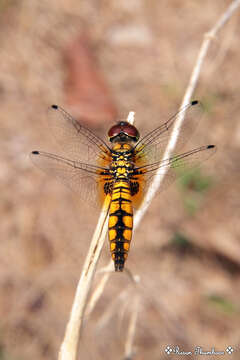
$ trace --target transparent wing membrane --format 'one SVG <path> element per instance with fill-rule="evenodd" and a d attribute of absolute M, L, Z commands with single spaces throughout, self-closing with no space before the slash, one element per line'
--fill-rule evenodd
<path fill-rule="evenodd" d="M 49 127 L 54 137 L 61 148 L 71 159 L 76 160 L 80 160 L 87 163 L 96 163 L 96 158 L 101 158 L 109 156 L 109 150 L 110 150 L 104 141 L 93 133 L 92 131 L 83 126 L 77 121 L 73 117 L 60 107 L 56 105 L 52 105 L 48 111 L 48 121 Z"/>
<path fill-rule="evenodd" d="M 154 176 L 164 177 L 158 192 L 161 192 L 167 188 L 175 180 L 183 175 L 184 171 L 188 171 L 199 167 L 201 163 L 202 163 L 211 157 L 216 151 L 216 146 L 212 145 L 207 145 L 177 155 L 172 156 L 171 158 L 159 161 L 136 168 L 136 172 L 137 171 L 143 172 L 144 176 L 144 192 L 146 191 L 150 184 Z"/>
<path fill-rule="evenodd" d="M 136 160 L 145 163 L 151 163 L 160 160 L 163 156 L 166 147 L 169 141 L 169 138 L 179 132 L 176 145 L 174 150 L 178 153 L 181 149 L 187 142 L 190 138 L 192 133 L 200 122 L 203 114 L 203 108 L 202 104 L 197 101 L 194 101 L 189 104 L 185 106 L 176 113 L 165 122 L 158 127 L 141 138 L 135 147 L 136 154 Z M 181 127 L 180 131 L 176 125 L 178 118 L 184 116 L 185 114 L 185 118 Z"/>
<path fill-rule="evenodd" d="M 104 178 L 106 179 L 108 173 L 106 169 L 96 166 L 89 164 L 82 163 L 78 161 L 74 161 L 63 157 L 45 152 L 33 151 L 30 156 L 34 164 L 41 169 L 47 173 L 52 175 L 58 179 L 73 191 L 77 192 L 82 199 L 87 201 L 90 205 L 100 205 L 99 200 L 100 192 L 103 191 L 104 183 Z M 101 174 L 105 173 L 105 175 L 102 175 L 102 181 L 101 178 Z"/>

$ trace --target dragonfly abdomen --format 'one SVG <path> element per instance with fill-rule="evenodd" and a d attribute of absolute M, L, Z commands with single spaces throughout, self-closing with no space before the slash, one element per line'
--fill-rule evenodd
<path fill-rule="evenodd" d="M 131 240 L 132 236 L 133 218 L 133 211 L 131 198 L 131 194 L 129 182 L 122 180 L 116 180 L 113 186 L 111 203 L 109 213 L 109 233 L 110 249 L 112 257 L 114 261 L 115 267 L 115 271 L 123 271 L 125 261 L 127 258 Z"/>

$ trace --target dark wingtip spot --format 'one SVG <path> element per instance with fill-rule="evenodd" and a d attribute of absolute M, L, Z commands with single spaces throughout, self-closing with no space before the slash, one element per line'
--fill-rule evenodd
<path fill-rule="evenodd" d="M 215 148 L 215 145 L 209 145 L 208 144 L 207 149 L 214 148 Z"/>
<path fill-rule="evenodd" d="M 198 104 L 198 100 L 195 100 L 191 102 L 191 105 L 194 105 Z"/>
<path fill-rule="evenodd" d="M 53 104 L 51 107 L 54 109 L 58 109 L 58 105 Z"/>
<path fill-rule="evenodd" d="M 32 151 L 32 154 L 37 155 L 39 154 L 39 151 Z"/>

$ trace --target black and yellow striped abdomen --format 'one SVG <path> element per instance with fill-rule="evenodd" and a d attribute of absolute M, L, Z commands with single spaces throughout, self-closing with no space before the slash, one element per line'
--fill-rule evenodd
<path fill-rule="evenodd" d="M 127 259 L 129 249 L 132 236 L 133 218 L 133 211 L 131 197 L 130 185 L 128 179 L 116 179 L 113 186 L 111 203 L 109 213 L 109 233 L 110 249 L 115 266 L 115 271 L 122 271 L 124 267 L 125 260 Z"/>

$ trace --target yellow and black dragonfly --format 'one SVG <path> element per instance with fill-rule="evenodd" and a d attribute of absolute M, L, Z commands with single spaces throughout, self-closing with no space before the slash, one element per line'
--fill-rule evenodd
<path fill-rule="evenodd" d="M 49 110 L 49 125 L 54 136 L 64 152 L 64 156 L 57 155 L 41 151 L 32 151 L 31 156 L 33 163 L 46 172 L 55 176 L 77 193 L 87 203 L 95 205 L 103 203 L 106 196 L 110 196 L 109 217 L 109 233 L 110 249 L 116 271 L 122 271 L 129 252 L 133 226 L 133 208 L 139 207 L 154 174 L 161 174 L 161 168 L 165 173 L 165 184 L 169 184 L 179 175 L 175 168 L 194 167 L 207 158 L 215 151 L 215 145 L 202 146 L 166 159 L 162 159 L 164 150 L 178 115 L 187 110 L 187 114 L 179 140 L 179 145 L 184 145 L 194 124 L 194 116 L 191 111 L 199 106 L 198 101 L 192 101 L 164 123 L 141 138 L 136 127 L 125 121 L 119 121 L 108 130 L 108 143 L 77 121 L 59 106 L 53 104 Z"/>

